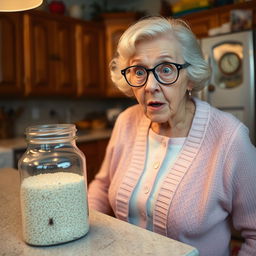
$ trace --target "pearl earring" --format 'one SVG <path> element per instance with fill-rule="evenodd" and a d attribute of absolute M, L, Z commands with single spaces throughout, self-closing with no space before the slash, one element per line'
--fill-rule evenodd
<path fill-rule="evenodd" d="M 188 89 L 188 94 L 191 98 L 192 93 L 192 92 L 193 91 Z"/>

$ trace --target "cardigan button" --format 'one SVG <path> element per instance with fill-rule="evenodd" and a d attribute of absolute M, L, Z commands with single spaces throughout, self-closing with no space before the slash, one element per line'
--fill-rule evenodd
<path fill-rule="evenodd" d="M 146 186 L 148 185 L 144 186 L 144 193 L 147 194 L 148 194 L 150 190 L 148 186 Z"/>
<path fill-rule="evenodd" d="M 160 162 L 158 161 L 156 162 L 155 162 L 153 166 L 155 170 L 156 169 L 159 168 L 160 164 Z"/>

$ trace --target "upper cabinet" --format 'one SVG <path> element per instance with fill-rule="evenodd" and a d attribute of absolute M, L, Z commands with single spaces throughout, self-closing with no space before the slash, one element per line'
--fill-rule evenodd
<path fill-rule="evenodd" d="M 74 95 L 76 91 L 76 71 L 75 67 L 76 63 L 75 58 L 75 26 L 73 22 L 58 19 L 54 17 L 44 16 L 44 14 L 32 12 L 24 15 L 24 47 L 25 69 L 25 95 Z"/>
<path fill-rule="evenodd" d="M 76 25 L 76 73 L 78 81 L 77 88 L 77 96 L 104 96 L 105 72 L 105 62 L 104 39 L 104 27 L 100 24 L 92 22 L 82 22 Z"/>
<path fill-rule="evenodd" d="M 13 13 L 0 13 L 0 97 L 11 96 L 52 96 L 56 97 L 60 96 L 75 97 L 126 97 L 114 85 L 110 78 L 109 65 L 115 54 L 119 39 L 125 30 L 139 18 L 135 12 L 109 13 L 103 14 L 101 22 L 88 21 L 84 21 L 61 15 L 54 15 L 49 13 L 36 10 Z M 256 9 L 255 0 L 252 1 L 224 6 L 190 14 L 182 17 L 184 19 L 188 21 L 192 29 L 198 38 L 207 37 L 210 29 L 221 26 L 224 23 L 229 22 L 231 9 L 253 9 L 253 24 L 256 28 Z"/>
<path fill-rule="evenodd" d="M 196 17 L 195 15 L 194 19 L 192 15 L 188 16 L 185 17 L 185 20 L 187 20 L 192 30 L 197 37 L 198 38 L 208 37 L 208 31 L 212 28 L 218 27 L 219 24 L 217 14 L 214 14 L 209 16 L 205 15 L 200 15 Z"/>
<path fill-rule="evenodd" d="M 181 18 L 185 19 L 190 25 L 192 30 L 198 38 L 208 37 L 208 32 L 210 29 L 218 27 L 225 23 L 230 22 L 230 14 L 231 10 L 238 9 L 251 9 L 253 12 L 253 26 L 256 27 L 256 1 L 252 0 L 247 2 L 227 5 L 207 10 L 186 15 L 182 17 Z"/>
<path fill-rule="evenodd" d="M 106 82 L 105 93 L 107 97 L 124 97 L 124 94 L 117 89 L 111 80 L 110 75 L 109 68 L 109 64 L 110 62 L 113 58 L 116 52 L 116 48 L 119 40 L 124 31 L 133 23 L 135 22 L 136 18 L 136 13 L 130 12 L 132 13 L 126 12 L 128 13 L 107 13 L 102 16 L 104 21 L 105 27 L 105 33 L 106 41 L 105 45 L 106 55 Z"/>
<path fill-rule="evenodd" d="M 8 13 L 0 13 L 0 94 L 5 95 L 18 96 L 23 90 L 24 82 L 23 71 L 22 38 L 22 16 L 18 13 L 6 14 Z"/>

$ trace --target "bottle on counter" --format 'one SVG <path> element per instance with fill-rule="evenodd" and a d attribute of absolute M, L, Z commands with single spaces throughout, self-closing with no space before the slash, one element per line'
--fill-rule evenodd
<path fill-rule="evenodd" d="M 24 241 L 29 244 L 37 246 L 45 246 L 63 243 L 77 239 L 87 234 L 89 227 L 89 218 L 87 198 L 87 187 L 86 164 L 85 157 L 76 145 L 76 127 L 72 124 L 51 124 L 47 125 L 30 126 L 26 129 L 27 149 L 19 161 L 18 166 L 21 179 L 20 194 L 23 234 Z"/>

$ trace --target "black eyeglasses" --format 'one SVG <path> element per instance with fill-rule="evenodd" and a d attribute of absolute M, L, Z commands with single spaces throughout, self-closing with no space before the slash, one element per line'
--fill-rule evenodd
<path fill-rule="evenodd" d="M 121 69 L 121 73 L 125 78 L 128 84 L 133 87 L 141 87 L 145 85 L 148 79 L 149 73 L 149 72 L 153 72 L 155 78 L 160 84 L 165 85 L 170 85 L 176 82 L 179 76 L 179 71 L 182 69 L 187 68 L 190 64 L 188 63 L 180 64 L 169 62 L 164 62 L 157 65 L 153 68 L 152 69 L 148 69 L 142 66 L 138 65 L 130 66 L 122 70 Z"/>

